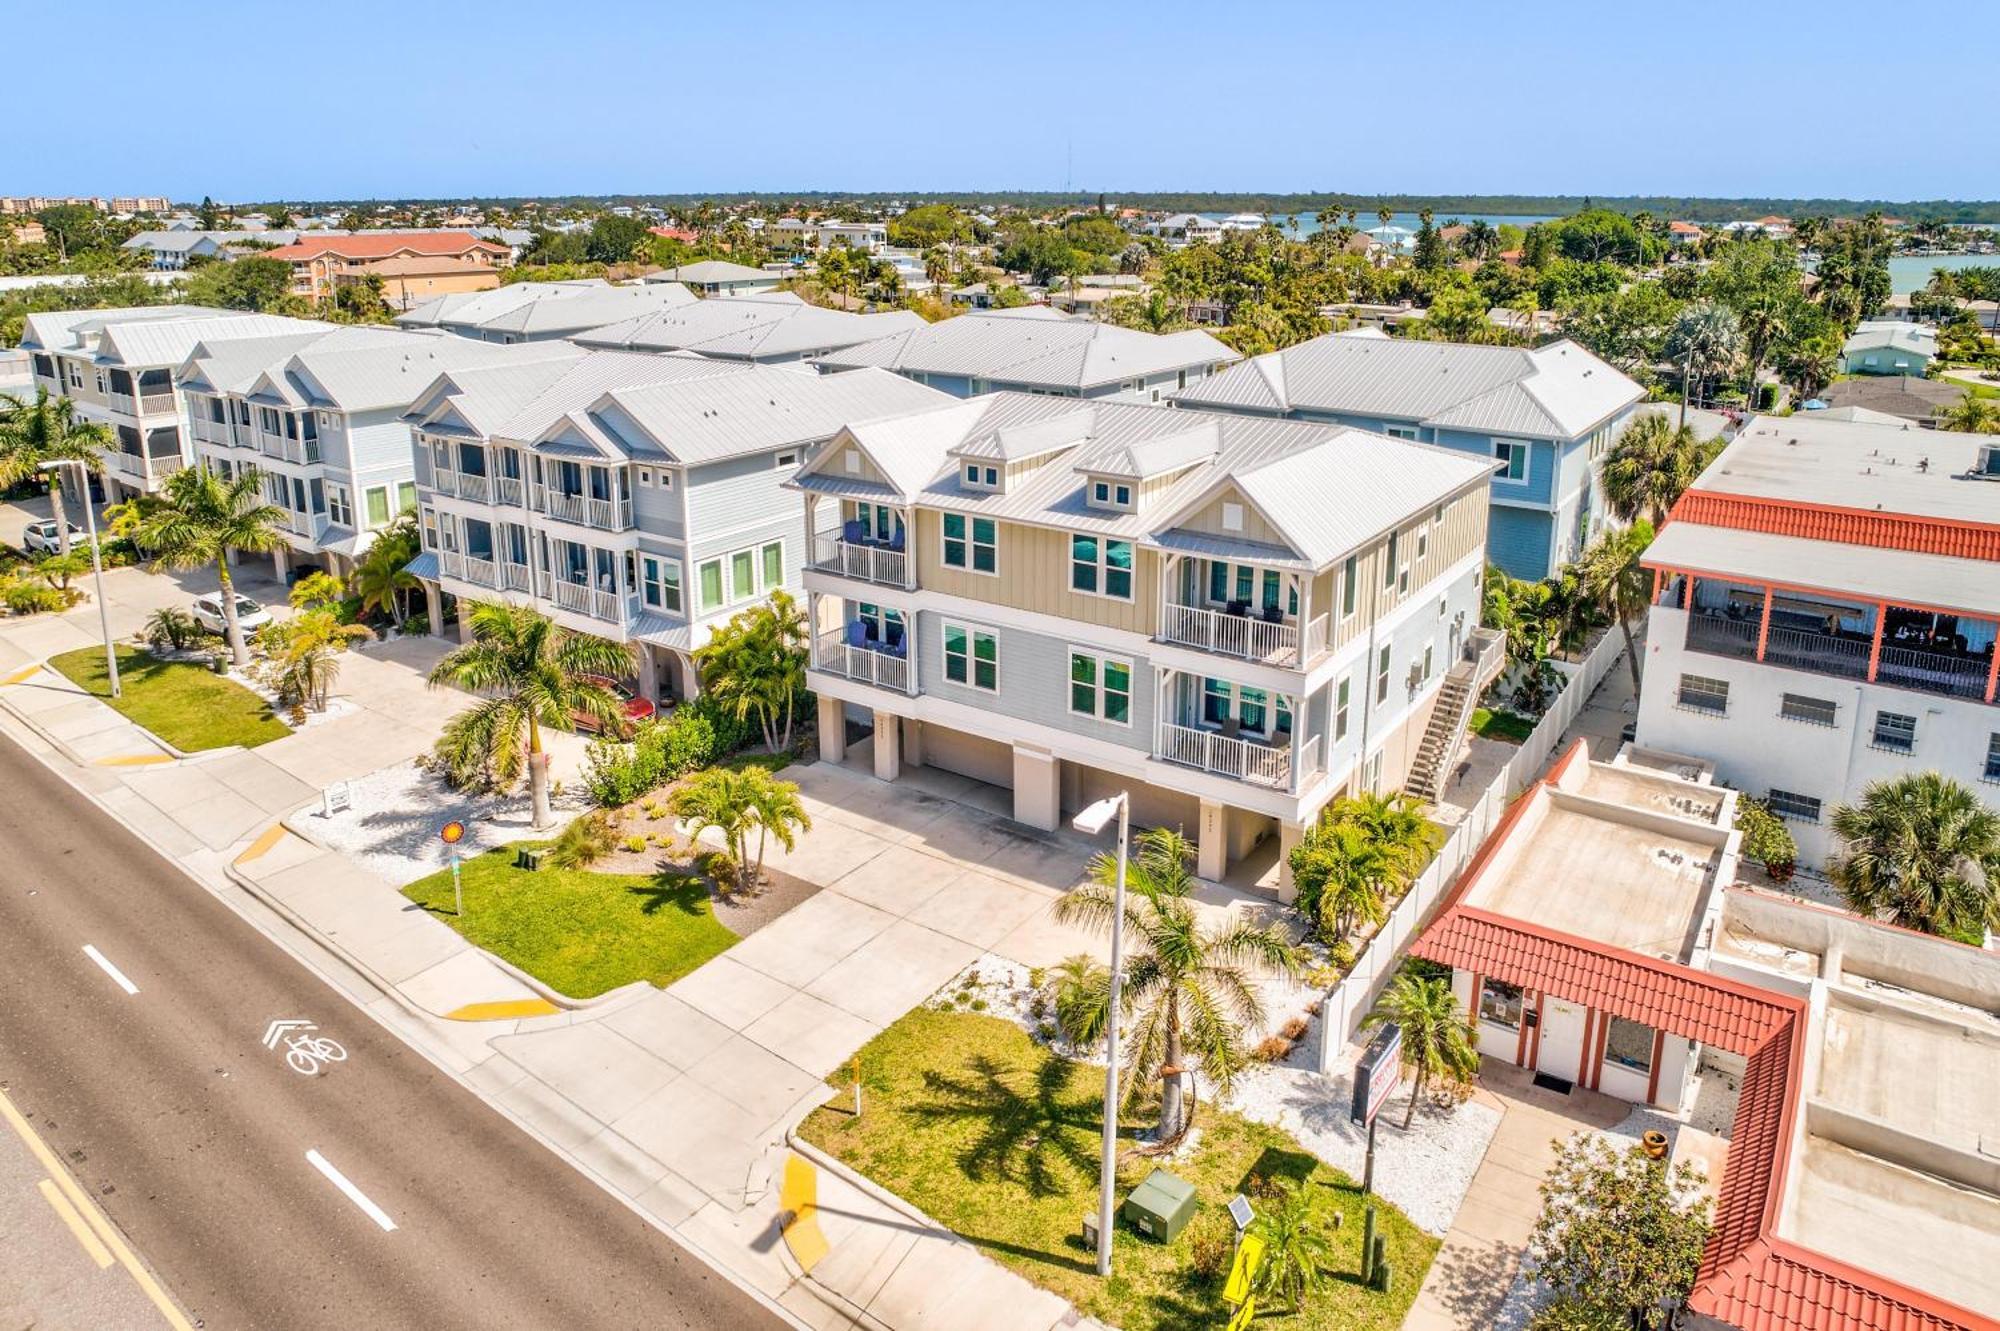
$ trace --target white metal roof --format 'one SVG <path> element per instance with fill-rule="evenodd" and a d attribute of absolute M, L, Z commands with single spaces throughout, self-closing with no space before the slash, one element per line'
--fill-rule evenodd
<path fill-rule="evenodd" d="M 329 405 L 349 412 L 409 407 L 445 370 L 499 366 L 514 369 L 532 362 L 566 359 L 562 349 L 546 344 L 505 345 L 413 331 L 389 330 L 388 336 L 361 345 L 319 342 L 290 356 L 266 378 L 286 383 L 306 405 Z"/>
<path fill-rule="evenodd" d="M 695 302 L 697 298 L 679 283 L 666 282 L 618 286 L 595 282 L 519 283 L 485 292 L 441 296 L 397 317 L 396 323 L 406 326 L 432 326 L 487 333 L 547 336 L 581 331 L 640 314 Z"/>
<path fill-rule="evenodd" d="M 833 437 L 846 423 L 921 410 L 947 402 L 947 396 L 896 375 L 878 371 L 832 376 L 803 373 L 781 367 L 748 366 L 729 374 L 718 374 L 686 382 L 622 390 L 610 395 L 648 437 L 653 448 L 683 465 L 694 465 Z"/>
<path fill-rule="evenodd" d="M 1983 450 L 2000 443 L 1995 436 L 1926 430 L 1904 421 L 1894 425 L 1826 419 L 1818 412 L 1782 417 L 1753 417 L 1694 484 L 1693 489 L 1932 518 L 2000 524 L 2000 483 L 1966 478 L 1977 467 Z"/>
<path fill-rule="evenodd" d="M 1534 350 L 1453 343 L 1353 337 L 1332 334 L 1261 356 L 1198 382 L 1175 394 L 1177 404 L 1194 407 L 1213 406 L 1277 412 L 1313 410 L 1402 419 L 1450 428 L 1561 438 L 1578 438 L 1644 394 L 1639 385 L 1576 344 L 1564 340 Z"/>
<path fill-rule="evenodd" d="M 694 284 L 767 280 L 776 283 L 783 275 L 728 261 L 710 259 L 695 262 L 668 269 L 662 273 L 649 275 L 649 280 L 670 280 Z"/>
<path fill-rule="evenodd" d="M 1207 333 L 1195 330 L 1159 335 L 1068 316 L 1046 307 L 1029 307 L 1036 313 L 1023 317 L 1023 311 L 975 311 L 816 358 L 820 365 L 837 369 L 872 366 L 906 372 L 970 376 L 1002 383 L 1080 390 L 1184 368 L 1202 367 L 1237 360 L 1238 354 Z"/>
<path fill-rule="evenodd" d="M 1644 555 L 1646 565 L 1755 583 L 1773 582 L 1823 591 L 1828 595 L 1963 612 L 1985 617 L 2000 615 L 2000 566 L 1987 561 L 1802 538 L 1677 521 L 1668 523 Z"/>
<path fill-rule="evenodd" d="M 649 351 L 687 350 L 722 359 L 763 360 L 847 347 L 924 325 L 920 315 L 903 310 L 863 315 L 808 305 L 790 293 L 765 293 L 757 296 L 717 297 L 647 313 L 575 334 L 571 340 L 582 346 Z"/>
<path fill-rule="evenodd" d="M 1844 344 L 1843 354 L 1852 355 L 1871 350 L 1886 349 L 1933 357 L 1938 353 L 1937 331 L 1933 328 L 1913 322 L 1894 320 L 1863 321 Z"/>

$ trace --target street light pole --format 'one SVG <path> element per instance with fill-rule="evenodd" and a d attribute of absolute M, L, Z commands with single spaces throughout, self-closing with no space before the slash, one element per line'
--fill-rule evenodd
<path fill-rule="evenodd" d="M 1129 792 L 1122 792 L 1117 796 L 1097 802 L 1076 814 L 1072 825 L 1083 832 L 1096 833 L 1107 825 L 1114 806 L 1118 817 L 1118 831 L 1111 945 L 1109 1000 L 1106 1040 L 1107 1061 L 1103 1119 L 1097 1247 L 1097 1272 L 1102 1278 L 1111 1272 L 1116 1148 L 1119 1094 L 1118 1018 L 1122 983 L 1122 937 L 1127 875 L 1129 832 Z"/>
<path fill-rule="evenodd" d="M 78 472 L 82 504 L 86 517 L 87 537 L 90 546 L 95 594 L 99 609 L 100 625 L 105 647 L 110 697 L 117 698 L 122 695 L 122 686 L 115 654 L 115 648 L 108 618 L 108 608 L 103 587 L 101 559 L 88 483 L 88 474 L 80 460 L 55 460 L 45 464 L 43 469 L 54 472 L 68 466 L 75 466 Z"/>

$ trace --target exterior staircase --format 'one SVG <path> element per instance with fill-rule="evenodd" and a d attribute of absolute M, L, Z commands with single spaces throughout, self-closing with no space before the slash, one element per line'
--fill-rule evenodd
<path fill-rule="evenodd" d="M 1436 803 L 1445 787 L 1452 766 L 1464 748 L 1469 719 L 1483 690 L 1504 665 L 1505 639 L 1502 631 L 1482 628 L 1474 630 L 1458 662 L 1447 672 L 1406 780 L 1404 794 L 1427 803 Z"/>

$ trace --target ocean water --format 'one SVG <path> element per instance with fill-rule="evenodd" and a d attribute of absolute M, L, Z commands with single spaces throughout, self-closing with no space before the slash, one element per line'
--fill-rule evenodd
<path fill-rule="evenodd" d="M 1927 285 L 1934 270 L 1940 268 L 1955 270 L 1971 267 L 2000 267 L 2000 254 L 1982 255 L 1906 256 L 1894 256 L 1889 259 L 1888 267 L 1894 294 L 1912 293 Z"/>
<path fill-rule="evenodd" d="M 1551 216 L 1479 214 L 1449 214 L 1440 212 L 1435 215 L 1435 223 L 1440 226 L 1453 220 L 1463 223 L 1480 218 L 1497 227 L 1504 223 L 1524 227 L 1539 222 L 1554 220 Z M 1354 226 L 1361 230 L 1371 230 L 1382 225 L 1374 209 L 1357 210 Z M 1421 223 L 1417 213 L 1399 213 L 1393 215 L 1389 224 L 1414 232 Z M 1298 216 L 1297 236 L 1302 239 L 1315 233 L 1319 228 L 1310 212 L 1300 212 Z M 1285 225 L 1285 214 L 1271 214 L 1271 221 L 1288 235 L 1294 234 Z M 1206 212 L 1197 215 L 1218 221 L 1231 214 L 1217 212 Z"/>

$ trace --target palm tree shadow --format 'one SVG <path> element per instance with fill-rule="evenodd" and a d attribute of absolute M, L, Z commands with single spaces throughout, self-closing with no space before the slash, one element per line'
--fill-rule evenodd
<path fill-rule="evenodd" d="M 1047 1059 L 1032 1075 L 1032 1085 L 1025 1089 L 990 1057 L 972 1057 L 963 1076 L 926 1072 L 923 1082 L 934 1098 L 911 1109 L 921 1119 L 971 1124 L 977 1132 L 958 1155 L 958 1167 L 974 1181 L 1016 1183 L 1038 1199 L 1059 1195 L 1095 1178 L 1098 1162 L 1094 1142 L 1102 1120 L 1096 1106 L 1087 1096 L 1068 1095 L 1074 1068 L 1058 1059 Z"/>
<path fill-rule="evenodd" d="M 648 884 L 633 886 L 627 890 L 641 901 L 641 914 L 652 915 L 671 909 L 690 916 L 699 914 L 709 895 L 705 882 L 699 878 L 682 875 L 669 871 L 661 871 Z"/>

